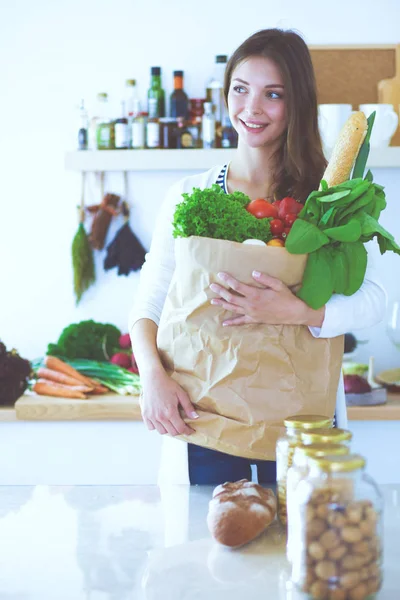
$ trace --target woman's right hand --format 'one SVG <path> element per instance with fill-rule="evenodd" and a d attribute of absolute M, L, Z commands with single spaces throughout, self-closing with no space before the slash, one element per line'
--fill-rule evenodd
<path fill-rule="evenodd" d="M 188 418 L 194 419 L 199 417 L 187 394 L 179 384 L 174 381 L 164 370 L 158 370 L 156 373 L 152 372 L 143 376 L 141 373 L 142 392 L 140 401 L 143 419 L 148 429 L 152 430 L 156 429 L 161 434 L 169 434 L 173 436 L 181 434 L 189 435 L 195 431 L 185 423 L 180 414 L 179 407 L 183 409 Z"/>

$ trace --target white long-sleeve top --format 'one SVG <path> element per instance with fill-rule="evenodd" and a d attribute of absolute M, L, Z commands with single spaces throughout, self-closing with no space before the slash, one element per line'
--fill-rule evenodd
<path fill-rule="evenodd" d="M 194 187 L 202 189 L 209 187 L 215 183 L 222 168 L 222 164 L 204 173 L 184 178 L 169 189 L 158 216 L 153 235 L 151 246 L 141 271 L 139 285 L 134 304 L 129 316 L 129 332 L 137 321 L 144 318 L 152 320 L 158 325 L 175 267 L 175 241 L 172 234 L 172 223 L 176 204 L 182 201 L 182 192 L 191 193 Z M 322 327 L 308 327 L 314 337 L 331 338 L 357 329 L 371 327 L 383 319 L 386 303 L 386 294 L 369 260 L 364 281 L 360 289 L 352 296 L 334 294 L 327 303 L 324 320 Z M 163 436 L 163 447 L 159 477 L 159 484 L 168 483 L 189 484 L 187 452 L 187 444 L 168 436 Z M 336 426 L 347 428 L 347 415 L 342 375 L 339 381 L 336 406 Z"/>

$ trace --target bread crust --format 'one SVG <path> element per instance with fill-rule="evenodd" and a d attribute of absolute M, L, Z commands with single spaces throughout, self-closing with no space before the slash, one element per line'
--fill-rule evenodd
<path fill-rule="evenodd" d="M 360 111 L 352 113 L 344 125 L 337 139 L 328 165 L 322 178 L 327 181 L 329 187 L 335 186 L 349 179 L 355 161 L 368 130 L 368 123 L 365 114 Z"/>
<path fill-rule="evenodd" d="M 232 547 L 239 547 L 251 541 L 259 535 L 272 523 L 276 515 L 277 503 L 275 495 L 271 489 L 265 488 L 257 484 L 244 479 L 233 483 L 228 482 L 216 487 L 213 493 L 213 497 L 209 504 L 209 511 L 207 517 L 207 524 L 210 532 L 216 541 L 225 546 Z"/>

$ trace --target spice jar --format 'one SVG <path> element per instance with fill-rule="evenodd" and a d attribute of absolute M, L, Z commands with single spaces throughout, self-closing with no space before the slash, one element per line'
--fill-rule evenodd
<path fill-rule="evenodd" d="M 278 439 L 276 449 L 277 485 L 278 507 L 278 517 L 281 523 L 286 526 L 287 522 L 286 493 L 286 481 L 288 468 L 292 465 L 293 454 L 296 446 L 301 443 L 301 439 L 300 435 L 302 431 L 323 428 L 332 427 L 332 419 L 325 416 L 315 415 L 297 415 L 286 418 L 284 422 L 286 429 L 285 435 Z"/>
<path fill-rule="evenodd" d="M 296 546 L 296 535 L 298 535 L 298 525 L 297 510 L 298 506 L 295 500 L 295 491 L 298 484 L 309 474 L 309 458 L 329 456 L 340 456 L 349 454 L 350 450 L 349 447 L 343 444 L 327 443 L 306 444 L 301 444 L 295 447 L 293 458 L 293 465 L 288 469 L 287 478 L 287 560 L 292 563 L 292 559 Z M 330 430 L 325 431 L 334 431 L 334 429 Z"/>
<path fill-rule="evenodd" d="M 306 431 L 302 432 L 300 436 L 303 444 L 317 444 L 324 443 L 329 444 L 334 443 L 350 445 L 353 436 L 351 431 L 343 429 L 337 428 L 321 428 L 317 429 L 314 429 L 310 431 Z"/>
<path fill-rule="evenodd" d="M 309 473 L 297 486 L 294 493 L 294 501 L 298 503 L 297 524 L 299 534 L 295 553 L 292 558 L 292 581 L 313 600 L 370 600 L 380 588 L 382 580 L 382 498 L 376 483 L 365 474 L 365 459 L 356 453 L 343 456 L 328 456 L 317 458 L 309 458 Z"/>
<path fill-rule="evenodd" d="M 160 147 L 164 149 L 177 149 L 177 119 L 171 118 L 159 118 L 160 128 Z"/>

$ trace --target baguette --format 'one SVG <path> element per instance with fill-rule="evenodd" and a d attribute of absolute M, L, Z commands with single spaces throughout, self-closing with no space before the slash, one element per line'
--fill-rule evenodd
<path fill-rule="evenodd" d="M 368 124 L 366 116 L 363 112 L 359 111 L 351 114 L 341 130 L 334 147 L 328 165 L 322 178 L 327 181 L 328 187 L 334 186 L 348 180 L 355 161 L 368 130 Z"/>
<path fill-rule="evenodd" d="M 266 489 L 258 484 L 243 479 L 234 483 L 228 482 L 218 486 L 214 490 L 212 499 L 209 504 L 207 519 L 208 528 L 211 534 L 218 543 L 232 548 L 242 546 L 259 536 L 275 519 L 277 506 L 276 497 L 271 489 Z"/>

